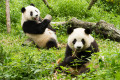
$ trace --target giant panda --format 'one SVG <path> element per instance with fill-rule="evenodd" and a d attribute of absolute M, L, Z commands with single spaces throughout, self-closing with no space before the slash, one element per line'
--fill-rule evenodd
<path fill-rule="evenodd" d="M 48 49 L 52 47 L 57 47 L 55 48 L 59 47 L 57 45 L 57 37 L 55 33 L 55 30 L 53 29 L 49 26 L 50 20 L 46 19 L 42 21 L 41 19 L 40 21 L 40 11 L 36 8 L 34 4 L 29 5 L 31 6 L 23 7 L 21 9 L 22 14 L 22 18 L 21 22 L 22 28 L 24 32 L 30 39 L 34 41 L 34 43 L 38 46 L 36 47 L 42 48 L 46 48 Z"/>
<path fill-rule="evenodd" d="M 69 68 L 66 72 L 68 72 L 73 75 L 77 75 L 90 71 L 90 68 L 86 67 L 90 64 L 90 61 L 89 61 L 92 54 L 98 52 L 99 52 L 98 44 L 96 42 L 94 38 L 90 35 L 91 31 L 91 30 L 87 28 L 88 29 L 81 28 L 77 28 L 69 27 L 67 30 L 68 35 L 69 35 L 67 43 L 66 52 L 65 51 L 65 56 L 64 60 L 60 63 L 58 65 L 55 69 L 55 71 L 58 69 L 63 71 L 64 72 L 66 71 L 62 69 L 61 66 Z"/>

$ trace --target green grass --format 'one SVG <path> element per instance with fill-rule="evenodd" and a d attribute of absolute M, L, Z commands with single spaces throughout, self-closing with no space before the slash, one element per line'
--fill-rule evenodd
<path fill-rule="evenodd" d="M 105 39 L 100 36 L 93 33 L 93 36 L 97 42 L 99 46 L 100 50 L 100 52 L 95 55 L 92 56 L 92 61 L 94 61 L 94 63 L 90 66 L 91 70 L 91 72 L 86 74 L 78 75 L 78 77 L 73 78 L 69 75 L 58 74 L 56 75 L 53 74 L 54 69 L 57 64 L 56 61 L 60 58 L 64 59 L 65 49 L 65 48 L 67 44 L 67 39 L 68 35 L 66 33 L 66 26 L 55 27 L 56 30 L 57 28 L 57 34 L 59 45 L 61 48 L 60 50 L 52 49 L 48 50 L 44 49 L 37 49 L 35 46 L 31 45 L 26 46 L 22 46 L 22 44 L 27 38 L 23 32 L 22 30 L 21 23 L 21 14 L 20 9 L 25 6 L 29 5 L 30 3 L 34 3 L 36 6 L 41 12 L 41 16 L 43 17 L 48 13 L 52 15 L 53 19 L 52 21 L 65 21 L 70 19 L 73 17 L 75 17 L 79 19 L 84 21 L 97 22 L 100 20 L 104 20 L 116 26 L 116 28 L 120 29 L 120 22 L 119 24 L 120 19 L 120 15 L 117 14 L 113 12 L 109 12 L 105 11 L 102 4 L 100 6 L 100 1 L 93 6 L 91 10 L 87 11 L 87 7 L 89 4 L 90 0 L 48 0 L 49 4 L 53 8 L 54 12 L 53 12 L 46 7 L 42 1 L 43 0 L 28 0 L 24 1 L 20 0 L 10 0 L 10 4 L 11 26 L 11 33 L 7 35 L 5 20 L 6 22 L 5 15 L 5 1 L 0 1 L 1 5 L 0 6 L 0 79 L 11 80 L 27 80 L 31 79 L 40 80 L 52 80 L 55 75 L 57 79 L 70 79 L 72 78 L 73 80 L 77 79 L 92 80 L 119 80 L 120 78 L 119 76 L 120 72 L 120 43 L 118 42 L 112 41 L 108 39 Z M 99 64 L 99 68 L 94 72 L 94 65 L 96 65 Z M 104 56 L 104 61 L 99 58 L 99 56 Z"/>

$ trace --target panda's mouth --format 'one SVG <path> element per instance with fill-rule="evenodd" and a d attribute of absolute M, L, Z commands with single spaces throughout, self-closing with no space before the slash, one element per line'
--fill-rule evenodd
<path fill-rule="evenodd" d="M 38 21 L 39 21 L 39 17 L 32 17 L 33 20 Z"/>
<path fill-rule="evenodd" d="M 36 18 L 32 18 L 37 21 L 40 19 Z"/>
<path fill-rule="evenodd" d="M 78 47 L 74 49 L 78 52 L 81 52 L 83 49 L 83 47 Z"/>

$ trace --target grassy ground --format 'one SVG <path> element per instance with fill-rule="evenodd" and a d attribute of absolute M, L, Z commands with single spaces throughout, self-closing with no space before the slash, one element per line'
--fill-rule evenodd
<path fill-rule="evenodd" d="M 12 29 L 10 34 L 6 34 L 5 16 L 4 7 L 5 9 L 4 2 L 3 0 L 2 4 L 3 8 L 0 7 L 0 18 L 0 69 L 0 79 L 20 80 L 20 79 L 24 80 L 33 79 L 38 80 L 36 79 L 45 80 L 59 79 L 63 79 L 63 80 L 72 78 L 73 80 L 77 79 L 92 80 L 119 80 L 120 78 L 119 73 L 120 75 L 120 43 L 106 39 L 100 37 L 93 32 L 93 36 L 96 40 L 99 46 L 100 50 L 98 54 L 98 56 L 95 55 L 92 56 L 92 61 L 96 61 L 89 67 L 91 67 L 91 71 L 90 73 L 83 74 L 78 76 L 78 77 L 73 78 L 69 75 L 64 75 L 60 74 L 54 75 L 53 72 L 55 66 L 57 65 L 56 62 L 59 58 L 64 58 L 65 49 L 68 35 L 66 33 L 66 26 L 61 26 L 56 28 L 57 30 L 58 41 L 60 45 L 58 45 L 62 48 L 60 50 L 52 49 L 48 50 L 44 49 L 37 49 L 35 46 L 31 45 L 25 46 L 21 46 L 22 44 L 27 38 L 23 32 L 22 29 L 20 22 L 21 22 L 21 15 L 20 10 L 23 6 L 27 6 L 28 4 L 33 3 L 37 6 L 36 7 L 40 9 L 42 18 L 43 17 L 48 13 L 53 16 L 53 21 L 65 21 L 71 19 L 72 17 L 76 17 L 79 19 L 84 21 L 97 22 L 100 20 L 104 20 L 115 25 L 117 27 L 116 28 L 120 29 L 119 24 L 120 26 L 120 15 L 110 12 L 104 11 L 104 9 L 100 6 L 100 2 L 98 0 L 98 3 L 94 5 L 90 11 L 86 9 L 90 1 L 91 0 L 77 0 L 79 1 L 73 0 L 48 0 L 49 4 L 50 4 L 54 11 L 54 12 L 51 11 L 47 9 L 47 8 L 42 1 L 38 0 L 32 0 L 20 1 L 10 0 L 11 16 L 11 27 Z M 96 70 L 98 71 L 93 72 L 92 71 L 94 71 L 93 66 L 98 64 L 101 66 Z M 104 61 L 101 61 L 101 58 L 97 58 L 100 56 L 104 56 Z"/>

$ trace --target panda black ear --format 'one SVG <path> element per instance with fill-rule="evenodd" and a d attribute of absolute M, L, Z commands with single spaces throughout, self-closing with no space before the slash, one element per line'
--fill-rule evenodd
<path fill-rule="evenodd" d="M 67 30 L 67 34 L 71 34 L 73 32 L 74 28 L 72 27 L 68 27 Z"/>
<path fill-rule="evenodd" d="M 85 30 L 86 35 L 87 34 L 91 34 L 91 30 L 88 28 L 86 29 Z"/>
<path fill-rule="evenodd" d="M 35 7 L 35 6 L 32 2 L 30 5 Z"/>
<path fill-rule="evenodd" d="M 25 8 L 24 6 L 22 9 L 21 7 L 21 12 L 24 13 L 26 9 Z"/>

